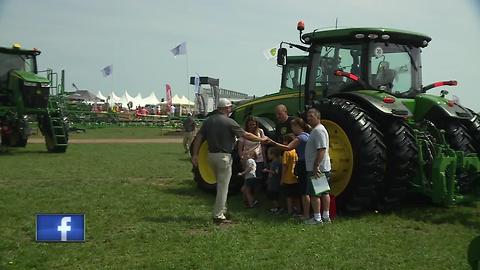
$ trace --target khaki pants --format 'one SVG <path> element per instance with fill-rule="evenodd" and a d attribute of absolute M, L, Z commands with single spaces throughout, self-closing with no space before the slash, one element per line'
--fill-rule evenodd
<path fill-rule="evenodd" d="M 215 176 L 217 184 L 217 188 L 216 199 L 213 211 L 213 217 L 215 218 L 226 219 L 225 214 L 227 210 L 226 205 L 227 198 L 230 179 L 232 174 L 232 164 L 233 160 L 231 154 L 225 153 L 208 153 L 208 159 L 209 163 L 213 169 Z"/>
<path fill-rule="evenodd" d="M 184 132 L 183 137 L 183 143 L 184 149 L 187 153 L 189 151 L 191 143 L 192 143 L 194 136 L 194 131 L 190 132 Z"/>

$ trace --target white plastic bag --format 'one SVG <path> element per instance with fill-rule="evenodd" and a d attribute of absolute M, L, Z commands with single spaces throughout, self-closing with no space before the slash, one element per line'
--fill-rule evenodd
<path fill-rule="evenodd" d="M 313 187 L 315 195 L 318 195 L 325 192 L 330 191 L 330 187 L 326 176 L 323 172 L 319 177 L 312 177 L 311 180 Z"/>

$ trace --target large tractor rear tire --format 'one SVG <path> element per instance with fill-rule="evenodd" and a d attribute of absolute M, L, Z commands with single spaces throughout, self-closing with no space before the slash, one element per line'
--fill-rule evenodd
<path fill-rule="evenodd" d="M 439 127 L 445 130 L 445 138 L 446 140 L 454 150 L 461 151 L 465 152 L 467 154 L 476 152 L 473 139 L 470 135 L 467 130 L 468 130 L 466 126 L 459 121 L 455 120 L 451 120 L 444 123 L 446 124 L 434 123 Z"/>
<path fill-rule="evenodd" d="M 470 112 L 474 115 L 466 126 L 469 134 L 472 138 L 472 144 L 475 149 L 475 152 L 480 154 L 480 115 L 472 111 Z"/>
<path fill-rule="evenodd" d="M 387 149 L 387 168 L 384 181 L 378 192 L 380 206 L 387 209 L 398 205 L 406 195 L 410 181 L 415 177 L 418 154 L 418 149 L 415 137 L 411 128 L 407 125 L 403 119 L 390 119 L 384 119 L 382 126 L 382 131 L 384 135 L 384 139 Z"/>
<path fill-rule="evenodd" d="M 383 141 L 383 136 L 376 124 L 365 111 L 356 104 L 350 101 L 339 98 L 334 98 L 320 102 L 316 107 L 321 113 L 322 123 L 326 128 L 329 134 L 330 140 L 330 147 L 329 151 L 332 163 L 333 175 L 332 173 L 331 191 L 336 197 L 336 201 L 339 208 L 348 211 L 358 211 L 372 208 L 376 204 L 378 187 L 382 182 L 384 178 L 386 167 L 386 147 Z"/>
<path fill-rule="evenodd" d="M 466 154 L 476 153 L 477 149 L 475 146 L 475 142 L 471 135 L 469 134 L 468 129 L 461 121 L 454 119 L 450 119 L 446 121 L 440 121 L 434 124 L 438 127 L 445 130 L 445 139 L 454 150 L 458 151 L 462 151 Z M 460 193 L 468 193 L 473 187 L 473 183 L 470 177 L 466 177 L 466 175 L 457 175 L 457 181 L 459 188 Z M 478 130 L 473 130 L 473 132 L 478 132 Z"/>
<path fill-rule="evenodd" d="M 194 175 L 194 179 L 198 187 L 203 190 L 207 192 L 214 193 L 216 192 L 216 178 L 211 167 L 210 166 L 208 160 L 208 144 L 206 140 L 204 140 L 201 145 L 199 152 L 198 163 L 198 167 L 192 166 L 192 171 Z M 232 154 L 233 161 L 232 168 L 232 176 L 230 180 L 229 187 L 229 193 L 235 193 L 239 191 L 243 182 L 243 178 L 237 175 L 241 170 L 241 164 L 236 149 Z M 191 145 L 190 152 L 192 155 L 193 147 L 195 141 L 198 137 L 196 137 Z"/>

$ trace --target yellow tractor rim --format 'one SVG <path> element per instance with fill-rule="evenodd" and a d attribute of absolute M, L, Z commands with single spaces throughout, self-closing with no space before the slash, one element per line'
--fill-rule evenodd
<path fill-rule="evenodd" d="M 216 179 L 213 170 L 210 165 L 208 161 L 208 144 L 206 140 L 201 144 L 200 150 L 199 148 L 198 165 L 200 173 L 200 174 L 204 181 L 209 184 L 216 184 Z"/>
<path fill-rule="evenodd" d="M 339 125 L 332 121 L 328 120 L 321 120 L 322 123 L 328 131 L 330 140 L 329 153 L 331 160 L 332 168 L 331 191 L 336 197 L 343 192 L 349 183 L 352 175 L 354 162 L 353 157 L 353 150 L 349 139 L 346 133 Z"/>

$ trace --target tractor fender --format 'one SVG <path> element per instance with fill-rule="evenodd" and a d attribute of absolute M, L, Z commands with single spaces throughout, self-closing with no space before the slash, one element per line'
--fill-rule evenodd
<path fill-rule="evenodd" d="M 263 117 L 256 117 L 256 119 L 259 125 L 263 130 L 266 136 L 271 137 L 269 138 L 274 138 L 275 134 L 275 123 L 271 120 L 269 118 Z"/>
<path fill-rule="evenodd" d="M 347 92 L 343 93 L 338 93 L 329 97 L 337 97 L 349 100 L 354 102 L 366 110 L 372 112 L 376 114 L 384 115 L 388 115 L 396 117 L 403 117 L 401 118 L 411 117 L 413 114 L 404 104 L 397 100 L 392 103 L 385 103 L 384 101 L 369 95 L 364 94 L 359 92 Z"/>
<path fill-rule="evenodd" d="M 452 118 L 460 120 L 464 120 L 468 121 L 474 117 L 474 115 L 467 109 L 460 105 L 456 104 L 451 105 L 445 104 L 436 104 L 432 106 L 430 110 L 426 113 L 425 118 L 432 119 L 437 119 Z"/>

